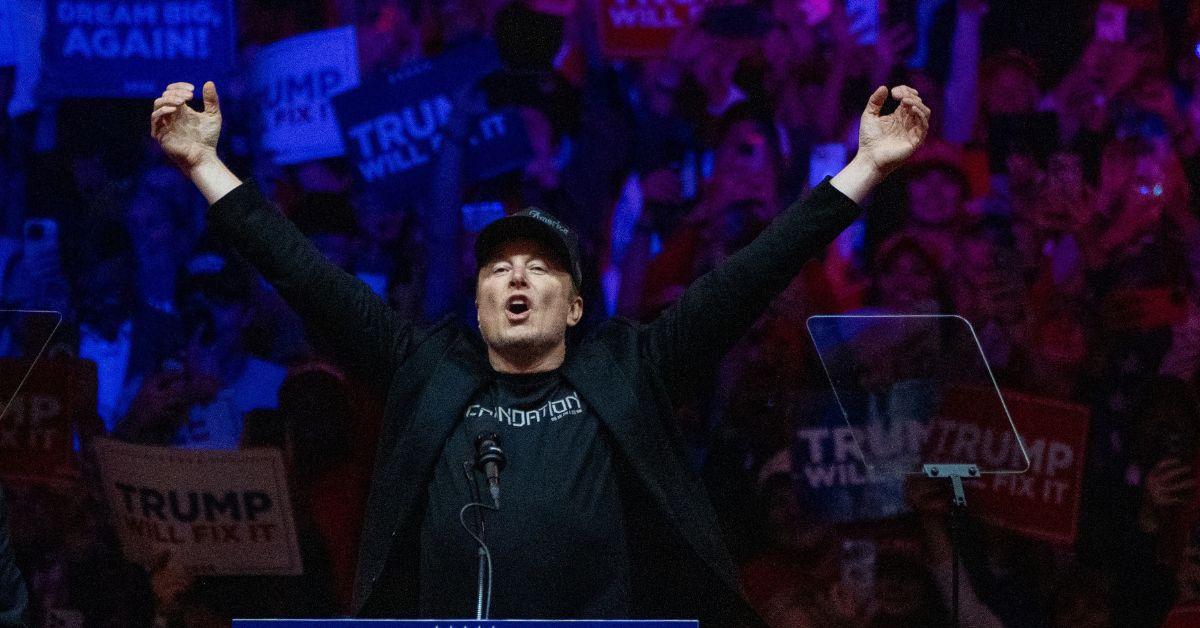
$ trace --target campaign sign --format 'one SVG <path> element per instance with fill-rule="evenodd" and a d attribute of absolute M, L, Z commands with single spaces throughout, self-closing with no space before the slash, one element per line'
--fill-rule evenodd
<path fill-rule="evenodd" d="M 272 155 L 275 164 L 283 165 L 343 155 L 344 148 L 330 100 L 333 95 L 357 86 L 359 81 L 357 47 L 354 27 L 350 26 L 299 35 L 267 46 L 256 55 L 253 73 L 253 90 L 261 117 L 261 148 Z"/>
<path fill-rule="evenodd" d="M 31 369 L 29 360 L 0 359 L 0 402 L 3 413 L 0 417 L 0 477 L 9 482 L 56 485 L 79 478 L 79 468 L 73 442 L 74 414 L 87 409 L 95 411 L 95 370 L 91 365 L 75 360 L 41 360 Z M 91 385 L 87 386 L 87 377 L 91 377 Z"/>
<path fill-rule="evenodd" d="M 1020 441 L 1007 421 L 999 422 L 984 410 L 998 394 L 994 388 L 954 387 L 938 391 L 927 381 L 906 379 L 865 400 L 843 394 L 851 415 L 864 417 L 852 427 L 841 420 L 841 412 L 829 408 L 821 422 L 798 427 L 793 437 L 792 464 L 799 490 L 809 498 L 814 516 L 829 522 L 847 522 L 888 518 L 908 512 L 904 496 L 906 478 L 919 470 L 924 461 L 954 461 L 976 465 L 985 472 L 981 479 L 965 481 L 969 513 L 1000 526 L 1034 538 L 1060 543 L 1072 543 L 1076 533 L 1089 412 L 1083 407 L 1007 391 L 1003 397 L 1020 433 Z M 1025 469 L 1025 452 L 1029 457 L 1029 470 L 1023 473 L 985 473 L 1001 469 Z M 862 459 L 864 455 L 878 468 L 897 471 L 869 473 Z"/>
<path fill-rule="evenodd" d="M 281 452 L 272 448 L 235 451 L 213 450 L 181 450 L 152 446 L 134 445 L 108 439 L 97 439 L 96 448 L 105 494 L 127 559 L 146 565 L 167 550 L 193 574 L 202 575 L 301 575 L 302 567 Z"/>
<path fill-rule="evenodd" d="M 200 85 L 204 80 L 220 78 L 235 66 L 235 30 L 233 9 L 231 0 L 47 0 L 41 88 L 47 95 L 65 97 L 103 97 L 146 98 L 158 96 L 170 82 L 187 81 Z"/>
<path fill-rule="evenodd" d="M 1006 391 L 1004 398 L 1029 458 L 1029 470 L 1022 473 L 985 474 L 982 478 L 964 482 L 969 512 L 1004 528 L 1041 540 L 1069 544 L 1076 539 L 1085 448 L 1090 415 L 1086 407 Z M 995 391 L 960 388 L 947 391 L 937 420 L 932 424 L 928 444 L 931 453 L 939 459 L 957 459 L 977 463 L 981 469 L 1019 468 L 1024 466 L 1019 447 L 1011 430 L 1003 431 L 1000 425 L 980 421 L 978 417 L 978 395 L 995 395 Z"/>
<path fill-rule="evenodd" d="M 460 45 L 435 58 L 420 60 L 334 97 L 333 102 L 342 131 L 347 155 L 360 179 L 366 186 L 394 199 L 411 200 L 426 194 L 434 175 L 435 157 L 443 145 L 445 127 L 454 113 L 456 97 L 480 79 L 502 67 L 493 44 L 480 42 Z M 523 123 L 516 109 L 505 109 L 472 116 L 464 165 L 469 179 L 484 179 L 525 166 L 531 154 Z"/>
<path fill-rule="evenodd" d="M 824 521 L 835 523 L 882 519 L 901 515 L 908 511 L 904 496 L 904 473 L 870 473 L 862 457 L 867 456 L 876 466 L 897 469 L 917 468 L 925 445 L 934 405 L 935 392 L 931 381 L 906 378 L 871 396 L 842 394 L 841 398 L 848 408 L 849 416 L 862 417 L 854 426 L 848 425 L 833 398 L 828 398 L 821 410 L 821 419 L 813 424 L 800 425 L 793 434 L 792 465 L 800 491 L 806 496 L 815 516 Z"/>
<path fill-rule="evenodd" d="M 691 23 L 698 21 L 705 5 L 705 0 L 599 0 L 598 5 L 598 18 L 602 48 L 606 55 L 614 57 L 643 57 L 662 55 L 678 32 Z"/>
<path fill-rule="evenodd" d="M 17 35 L 16 29 L 18 22 L 16 11 L 17 7 L 15 2 L 0 2 L 0 67 L 15 66 L 18 60 Z"/>

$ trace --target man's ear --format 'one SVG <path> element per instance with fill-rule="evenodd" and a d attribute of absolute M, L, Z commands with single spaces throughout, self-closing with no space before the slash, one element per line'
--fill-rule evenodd
<path fill-rule="evenodd" d="M 569 327 L 573 327 L 581 320 L 583 312 L 583 301 L 581 295 L 575 294 L 572 299 L 569 308 L 567 323 Z"/>
<path fill-rule="evenodd" d="M 477 326 L 479 323 L 480 316 L 479 307 L 479 293 L 480 285 L 479 274 L 477 270 L 473 292 L 473 301 L 475 306 Z"/>

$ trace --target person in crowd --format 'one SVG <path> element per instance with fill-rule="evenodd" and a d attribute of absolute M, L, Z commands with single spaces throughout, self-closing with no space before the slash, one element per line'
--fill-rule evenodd
<path fill-rule="evenodd" d="M 1185 213 L 1188 194 L 1177 159 L 1163 143 L 1133 138 L 1114 141 L 1105 151 L 1102 169 L 1105 178 L 1097 199 L 1101 218 L 1093 222 L 1094 236 L 1085 239 L 1084 259 L 1088 267 L 1089 304 L 1099 316 L 1091 338 L 1093 358 L 1102 366 L 1089 384 L 1096 387 L 1092 429 L 1095 446 L 1106 452 L 1093 459 L 1096 463 L 1109 465 L 1112 481 L 1118 481 L 1124 462 L 1120 444 L 1135 428 L 1132 422 L 1132 402 L 1143 384 L 1158 372 L 1174 338 L 1173 328 L 1186 320 L 1187 295 L 1194 285 L 1189 268 L 1187 230 L 1175 227 L 1181 222 L 1171 216 Z"/>
<path fill-rule="evenodd" d="M 866 300 L 867 307 L 894 314 L 934 314 L 950 311 L 952 304 L 952 288 L 943 270 L 942 258 L 919 238 L 906 232 L 902 232 L 891 237 L 879 246 L 873 265 L 873 281 Z"/>
<path fill-rule="evenodd" d="M 775 136 L 765 121 L 757 118 L 750 106 L 735 106 L 724 120 L 722 138 L 716 151 L 713 177 L 709 180 L 699 201 L 644 271 L 640 302 L 644 305 L 638 318 L 647 319 L 675 300 L 690 281 L 706 272 L 757 235 L 778 211 L 777 187 L 778 151 L 772 142 Z M 642 230 L 642 237 L 631 244 L 644 250 L 649 244 L 648 231 Z M 635 252 L 624 261 L 627 267 L 637 265 L 642 257 Z M 634 281 L 623 282 L 624 291 L 635 290 Z M 627 272 L 629 278 L 637 276 Z"/>
<path fill-rule="evenodd" d="M 163 619 L 185 622 L 210 620 L 226 622 L 234 618 L 310 618 L 333 617 L 349 611 L 358 524 L 362 521 L 358 508 L 365 502 L 366 480 L 350 463 L 351 403 L 344 375 L 324 363 L 310 363 L 292 370 L 279 389 L 278 408 L 260 408 L 246 412 L 240 448 L 278 448 L 283 454 L 304 571 L 299 576 L 239 576 L 197 577 L 189 575 L 180 563 L 168 555 L 155 565 L 154 584 Z"/>
<path fill-rule="evenodd" d="M 28 584 L 30 626 L 53 625 L 64 617 L 78 617 L 85 625 L 150 627 L 154 612 L 154 602 L 148 577 L 141 567 L 130 562 L 122 556 L 115 532 L 105 519 L 106 512 L 82 485 L 61 485 L 54 487 L 26 485 L 13 487 L 9 494 L 11 531 L 16 558 Z"/>
<path fill-rule="evenodd" d="M 966 174 L 961 165 L 961 154 L 953 147 L 946 144 L 930 145 L 906 169 L 904 181 L 904 205 L 906 209 L 901 227 L 914 237 L 921 239 L 944 265 L 943 270 L 950 270 L 950 264 L 960 250 L 962 234 L 973 220 L 966 209 L 970 197 L 970 189 Z"/>
<path fill-rule="evenodd" d="M 817 588 L 816 584 L 826 578 L 836 562 L 834 532 L 830 526 L 807 514 L 799 500 L 794 479 L 788 471 L 790 464 L 780 472 L 768 472 L 772 467 L 764 465 L 765 478 L 758 483 L 756 494 L 761 506 L 755 511 L 765 524 L 761 535 L 766 547 L 742 566 L 742 578 L 754 606 L 769 625 L 778 627 L 810 624 L 810 618 L 798 623 L 805 612 L 797 597 Z"/>
<path fill-rule="evenodd" d="M 73 300 L 78 318 L 78 357 L 96 362 L 98 378 L 98 411 L 107 431 L 112 431 L 128 410 L 134 396 L 144 380 L 156 371 L 163 360 L 175 354 L 183 345 L 183 329 L 177 312 L 164 310 L 138 298 L 134 257 L 126 250 L 96 261 L 77 274 Z M 123 233 L 115 224 L 112 233 Z"/>
<path fill-rule="evenodd" d="M 300 366 L 290 371 L 279 391 L 278 417 L 284 428 L 282 447 L 287 455 L 294 499 L 298 501 L 328 556 L 330 587 L 342 612 L 350 612 L 356 555 L 368 485 L 368 470 L 356 461 L 352 451 L 357 420 L 353 393 L 344 374 L 330 365 L 317 362 Z M 275 444 L 275 436 L 252 440 L 248 434 L 242 446 Z"/>
<path fill-rule="evenodd" d="M 200 253 L 188 262 L 181 284 L 183 325 L 187 339 L 179 354 L 163 361 L 156 372 L 145 380 L 130 405 L 129 411 L 116 431 L 121 437 L 136 442 L 147 442 L 199 449 L 234 449 L 240 441 L 245 413 L 252 409 L 275 407 L 278 388 L 286 372 L 286 368 L 251 354 L 247 348 L 247 331 L 253 319 L 254 277 L 234 260 L 214 252 Z"/>
<path fill-rule="evenodd" d="M 352 202 L 359 230 L 357 237 L 360 245 L 354 264 L 354 273 L 378 294 L 384 295 L 396 310 L 408 313 L 410 317 L 417 317 L 419 313 L 421 279 L 424 273 L 419 254 L 419 242 L 413 213 L 391 206 L 379 194 L 363 191 L 356 195 Z"/>

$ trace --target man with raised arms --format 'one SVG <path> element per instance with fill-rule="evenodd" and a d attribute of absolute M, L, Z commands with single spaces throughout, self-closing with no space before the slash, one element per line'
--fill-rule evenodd
<path fill-rule="evenodd" d="M 325 260 L 297 228 L 269 205 L 253 183 L 240 181 L 218 158 L 216 147 L 222 120 L 216 87 L 209 81 L 202 89 L 203 111 L 190 108 L 194 85 L 172 83 L 154 103 L 150 133 L 209 201 L 208 227 L 253 264 L 304 320 L 315 341 L 386 394 L 385 416 L 362 539 L 355 595 L 355 614 L 366 617 L 463 618 L 475 614 L 477 545 L 458 518 L 463 506 L 487 494 L 487 482 L 474 463 L 479 435 L 496 434 L 506 454 L 501 509 L 486 515 L 486 540 L 495 563 L 490 615 L 502 618 L 699 618 L 704 626 L 762 626 L 741 595 L 733 562 L 723 546 L 711 504 L 677 448 L 672 414 L 809 259 L 855 219 L 866 193 L 911 155 L 927 133 L 930 112 L 914 89 L 900 85 L 889 91 L 900 104 L 892 114 L 881 115 L 889 90 L 881 86 L 871 95 L 861 118 L 858 151 L 852 162 L 779 215 L 755 240 L 693 283 L 676 302 L 649 325 L 613 319 L 568 348 L 565 332 L 583 316 L 580 261 L 575 233 L 543 209 L 528 209 L 490 223 L 477 239 L 475 300 L 481 339 L 453 317 L 425 327 L 404 319 L 363 283 Z"/>

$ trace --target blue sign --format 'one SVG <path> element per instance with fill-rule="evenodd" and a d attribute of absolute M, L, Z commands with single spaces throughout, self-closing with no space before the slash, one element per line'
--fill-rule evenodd
<path fill-rule="evenodd" d="M 383 75 L 332 98 L 348 158 L 363 184 L 394 199 L 413 200 L 424 195 L 432 182 L 436 156 L 443 146 L 445 127 L 455 113 L 455 100 L 465 89 L 501 67 L 494 45 L 484 42 L 461 45 L 435 58 L 420 60 L 387 75 Z M 471 181 L 481 180 L 524 167 L 532 154 L 518 110 L 504 109 L 473 115 L 467 128 L 466 176 Z"/>
<path fill-rule="evenodd" d="M 353 628 L 359 626 L 367 626 L 381 628 L 699 628 L 699 622 L 695 620 L 363 620 L 341 619 L 307 620 L 292 620 L 234 619 L 233 628 Z"/>
<path fill-rule="evenodd" d="M 265 152 L 270 153 L 275 164 L 284 165 L 342 155 L 344 151 L 341 137 L 329 98 L 335 94 L 355 87 L 359 81 L 356 33 L 354 27 L 342 27 L 299 35 L 264 47 L 255 57 L 252 85 L 262 128 L 261 145 Z"/>
<path fill-rule="evenodd" d="M 206 80 L 223 78 L 235 65 L 235 24 L 231 0 L 139 0 L 128 2 L 81 0 L 48 0 L 43 48 L 43 67 L 40 88 L 46 96 L 142 98 L 157 97 L 170 82 L 187 81 L 199 86 Z"/>

